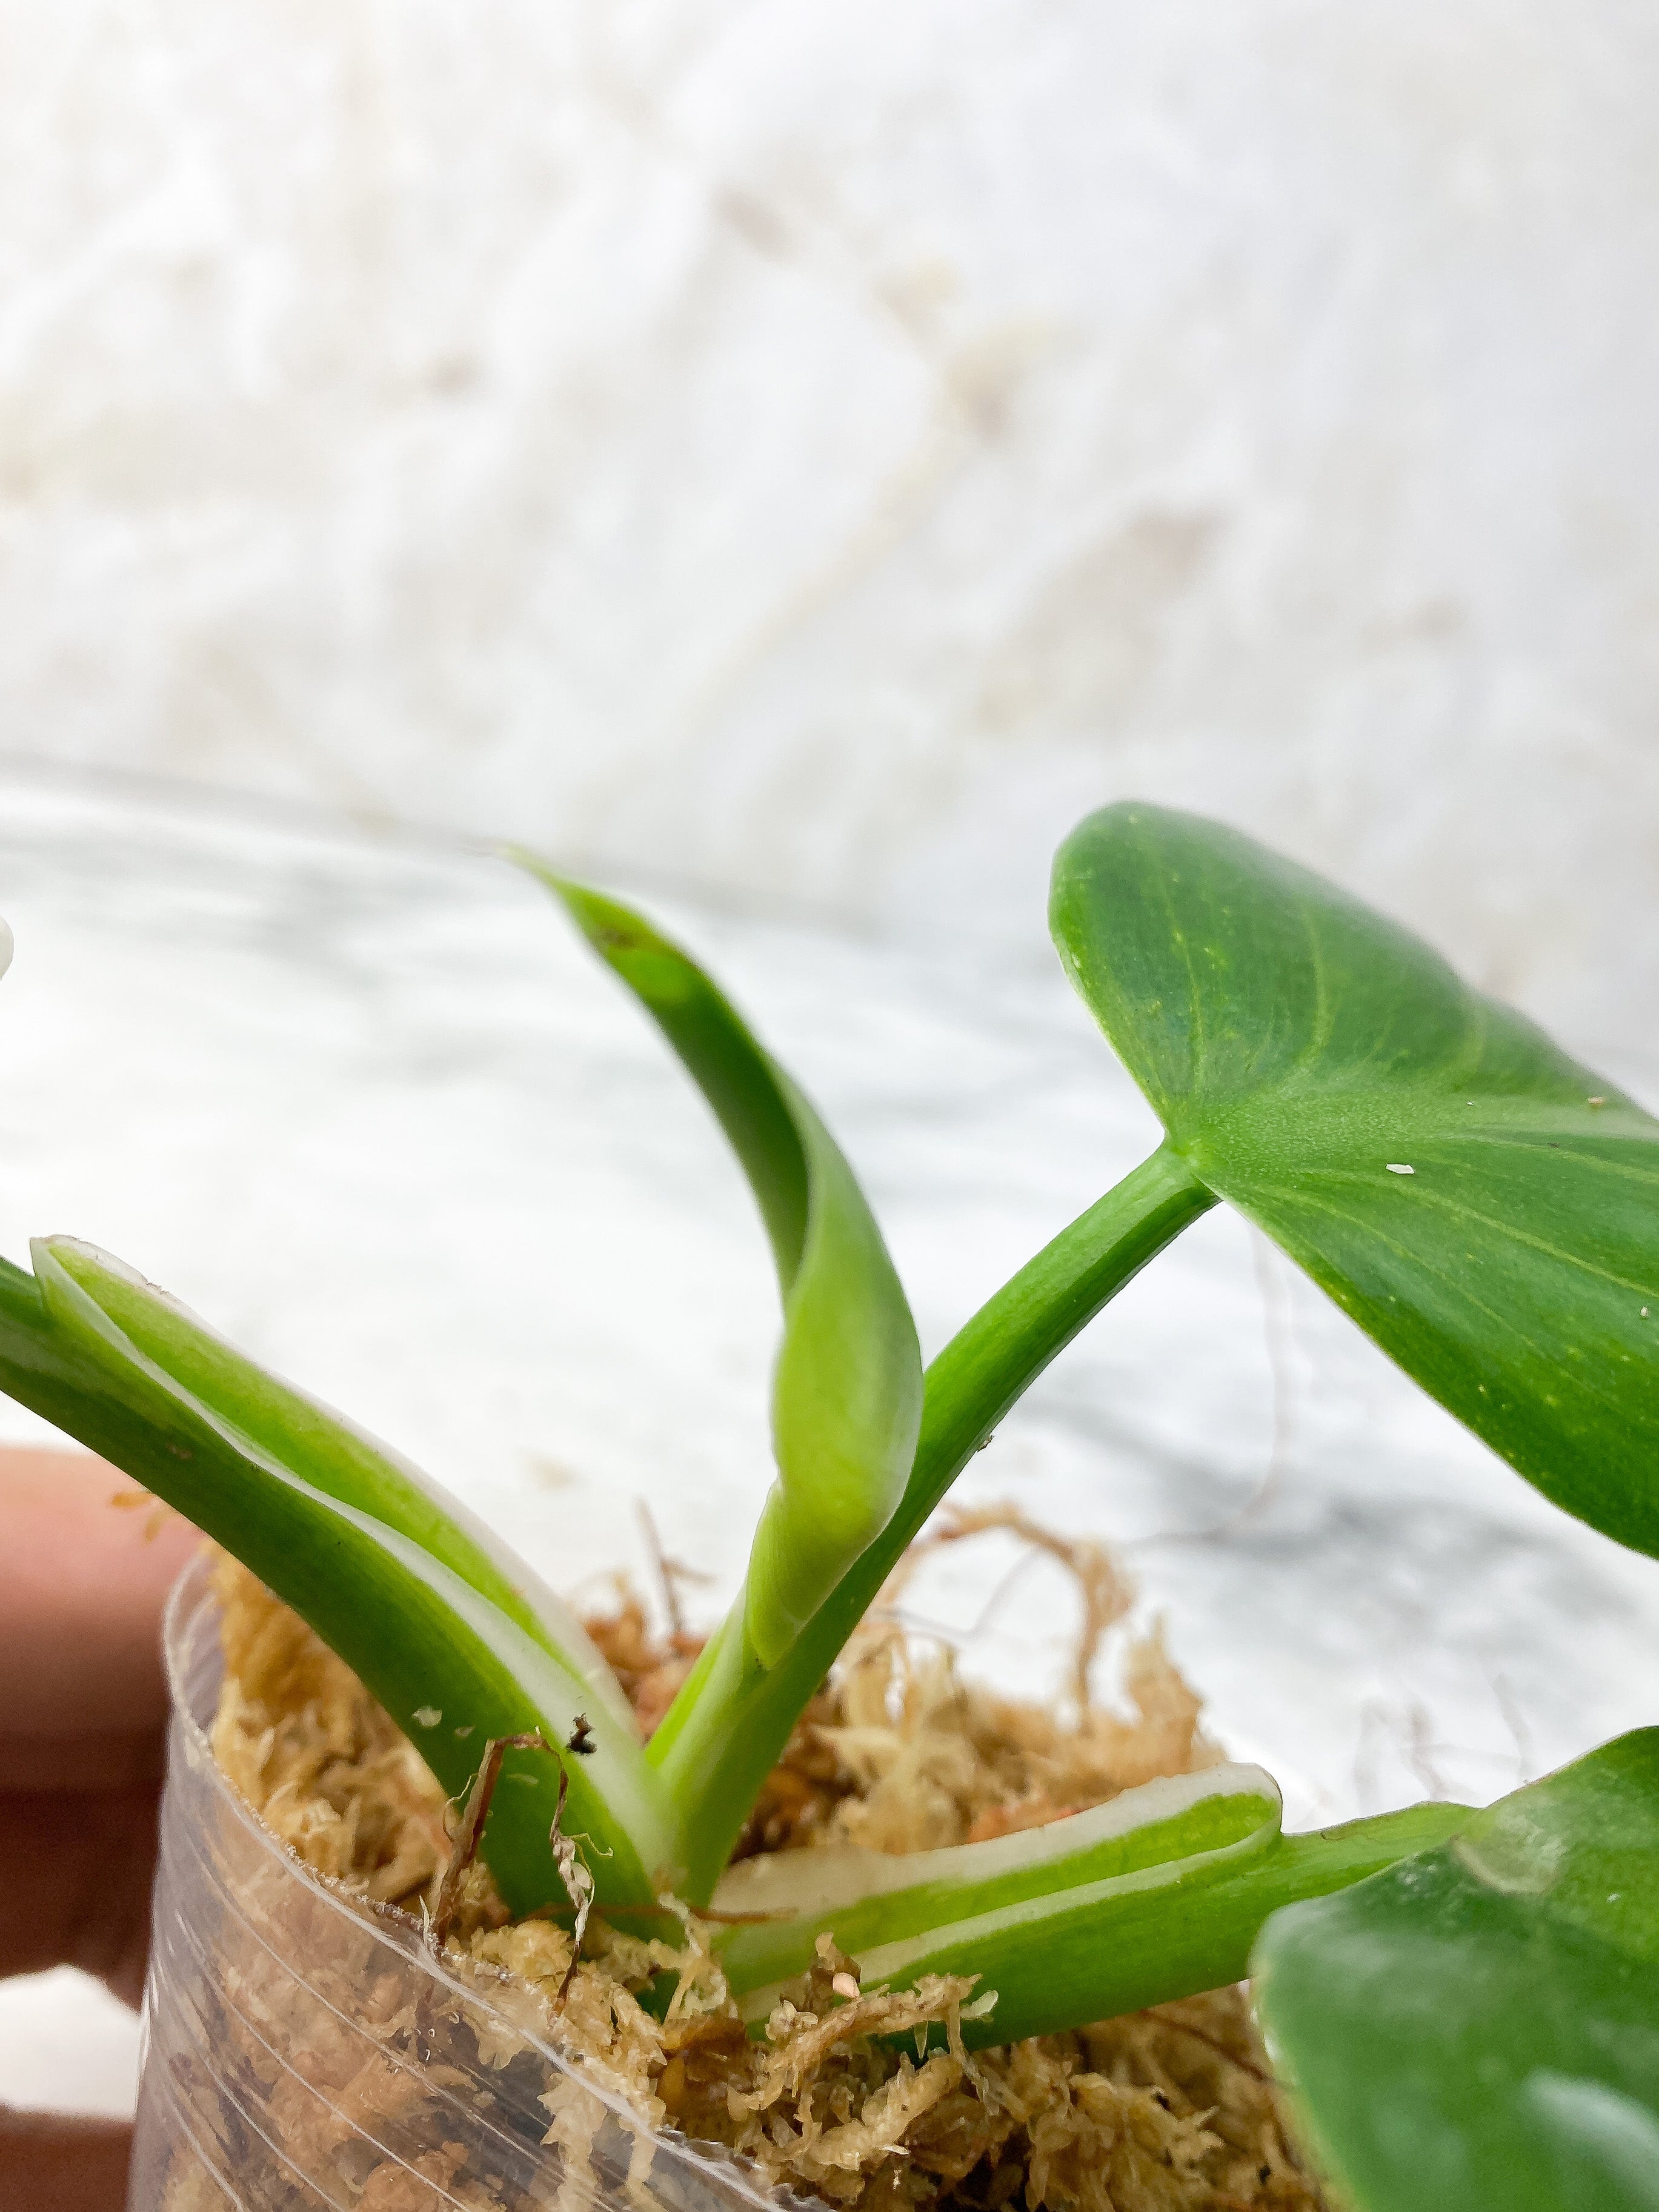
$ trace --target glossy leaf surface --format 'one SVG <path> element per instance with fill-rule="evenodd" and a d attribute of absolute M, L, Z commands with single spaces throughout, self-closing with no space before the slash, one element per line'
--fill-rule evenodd
<path fill-rule="evenodd" d="M 978 1976 L 977 2013 L 963 2024 L 969 2044 L 997 2043 L 1073 2027 L 1239 1979 L 1261 1925 L 1282 1905 L 1354 1882 L 1442 1838 L 1468 1815 L 1466 1808 L 1429 1804 L 1311 1835 L 1282 1835 L 1277 1787 L 1258 1768 L 1224 1767 L 1143 1785 L 1103 1807 L 1019 1835 L 866 1865 L 874 1854 L 792 1853 L 744 1878 L 747 1861 L 730 1873 L 716 1894 L 720 1909 L 769 1909 L 786 1902 L 792 1886 L 841 1893 L 812 1899 L 798 1918 L 740 1929 L 721 1941 L 722 1964 L 746 2018 L 764 2020 L 783 1980 L 810 1965 L 817 1933 L 826 1929 L 858 1962 L 866 1985 L 908 1986 L 927 1973 Z M 787 1863 L 824 1858 L 824 1869 Z"/>
<path fill-rule="evenodd" d="M 1336 1896 L 1296 1905 L 1270 1920 L 1255 1954 L 1256 1999 L 1277 2068 L 1290 2084 L 1309 2142 L 1356 2212 L 1654 2212 L 1659 2206 L 1659 1728 L 1632 1734 L 1468 1820 L 1449 1841 Z"/>
<path fill-rule="evenodd" d="M 735 1150 L 752 1187 L 771 1241 L 784 1303 L 785 1327 L 774 1377 L 771 1425 L 779 1478 L 766 1502 L 754 1540 L 744 1599 L 746 1639 L 763 1667 L 775 1667 L 826 1597 L 893 1516 L 908 1476 L 921 1413 L 922 1374 L 914 1320 L 877 1224 L 848 1164 L 814 1110 L 701 968 L 635 912 L 520 854 L 518 858 L 561 899 L 593 947 L 651 1014 L 704 1094 Z"/>
<path fill-rule="evenodd" d="M 236 1555 L 307 1620 L 392 1713 L 448 1790 L 465 1788 L 484 1738 L 538 1730 L 555 1746 L 564 1743 L 578 1711 L 587 1714 L 596 1747 L 592 1758 L 570 1760 L 570 1829 L 590 1836 L 599 1890 L 617 1902 L 649 1902 L 659 1869 L 673 1869 L 675 1834 L 625 1703 L 598 1652 L 557 1601 L 422 1478 L 324 1407 L 264 1373 L 155 1288 L 94 1248 L 60 1237 L 34 1246 L 35 1278 L 7 1267 L 0 1300 L 0 1383 L 129 1473 Z M 548 1845 L 560 1771 L 551 1757 L 514 1752 L 485 1833 L 484 1853 L 507 1900 L 521 1911 L 562 1895 Z"/>
<path fill-rule="evenodd" d="M 1152 1782 L 1090 1809 L 1039 1827 L 980 1842 L 902 1855 L 818 1850 L 738 1863 L 720 1886 L 714 1902 L 722 1911 L 775 1911 L 786 1900 L 794 1907 L 791 1919 L 738 1929 L 722 1946 L 722 1961 L 731 1985 L 738 1992 L 784 1980 L 811 1965 L 818 1932 L 831 1932 L 842 1951 L 874 1960 L 870 1978 L 903 1983 L 938 1968 L 934 1955 L 942 1946 L 953 1956 L 962 1954 L 959 1929 L 1006 1914 L 1014 1924 L 1035 1902 L 1133 1875 L 1152 1866 L 1260 1847 L 1279 1834 L 1280 1804 L 1277 1786 L 1260 1767 L 1222 1765 L 1199 1774 Z"/>
<path fill-rule="evenodd" d="M 1426 945 L 1304 870 L 1216 823 L 1135 803 L 1093 815 L 1064 844 L 1055 862 L 1050 920 L 1066 969 L 1198 1179 L 1261 1225 L 1416 1380 L 1557 1503 L 1628 1545 L 1659 1553 L 1659 1123 L 1511 1010 L 1467 988 Z"/>

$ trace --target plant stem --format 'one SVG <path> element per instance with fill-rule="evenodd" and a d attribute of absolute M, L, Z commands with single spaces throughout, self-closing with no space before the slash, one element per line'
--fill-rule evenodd
<path fill-rule="evenodd" d="M 649 1748 L 678 1811 L 685 1865 L 684 1893 L 693 1904 L 706 1902 L 763 1785 L 818 1685 L 898 1561 L 964 1466 L 1039 1373 L 1138 1271 L 1216 1201 L 1167 1143 L 1076 1219 L 993 1296 L 939 1354 L 927 1370 L 921 1432 L 908 1485 L 894 1518 L 846 1575 L 778 1666 L 766 1671 L 746 1644 L 741 1595 L 670 1710 Z"/>

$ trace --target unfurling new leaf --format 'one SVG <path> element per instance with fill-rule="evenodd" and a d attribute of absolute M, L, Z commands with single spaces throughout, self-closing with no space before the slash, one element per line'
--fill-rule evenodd
<path fill-rule="evenodd" d="M 763 1668 L 775 1667 L 827 1596 L 890 1521 L 906 1486 L 921 1413 L 921 1370 L 914 1320 L 876 1223 L 845 1159 L 813 1109 L 697 963 L 628 907 L 557 875 L 530 854 L 514 855 L 561 899 L 591 944 L 652 1015 L 713 1108 L 750 1179 L 771 1241 L 784 1304 L 785 1326 L 773 1382 L 772 1428 L 778 1475 L 756 1531 L 745 1589 L 744 1621 L 748 1642 Z"/>

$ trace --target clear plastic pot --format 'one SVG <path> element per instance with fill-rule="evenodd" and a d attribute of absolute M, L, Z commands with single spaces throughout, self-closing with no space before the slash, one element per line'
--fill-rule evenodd
<path fill-rule="evenodd" d="M 173 1703 L 129 2212 L 309 2212 L 319 2206 L 375 2212 L 630 2207 L 630 2212 L 754 2212 L 800 2201 L 764 2188 L 734 2159 L 646 2126 L 621 2099 L 544 2039 L 538 1999 L 488 1970 L 434 1961 L 409 1916 L 360 1906 L 312 1873 L 276 1841 L 234 1793 L 214 1761 L 207 1735 L 222 1672 L 216 1608 L 204 1566 L 183 1577 L 167 1611 L 167 1649 Z"/>

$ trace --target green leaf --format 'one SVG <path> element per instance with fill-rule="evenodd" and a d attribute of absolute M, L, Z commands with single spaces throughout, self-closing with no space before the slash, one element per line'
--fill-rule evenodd
<path fill-rule="evenodd" d="M 753 1543 L 744 1602 L 747 1642 L 763 1668 L 775 1668 L 837 1583 L 889 1522 L 905 1489 L 921 1413 L 921 1367 L 914 1322 L 878 1226 L 843 1156 L 797 1087 L 757 1042 L 727 1000 L 694 961 L 628 907 L 557 876 L 532 854 L 514 855 L 561 899 L 592 945 L 652 1015 L 713 1108 L 750 1178 L 771 1241 L 786 1310 L 784 1333 L 775 1372 L 771 1423 L 779 1478 L 765 1504 Z"/>
<path fill-rule="evenodd" d="M 199 1405 L 231 1421 L 241 1437 L 275 1455 L 343 1504 L 364 1511 L 412 1541 L 489 1601 L 528 1635 L 580 1674 L 586 1696 L 631 1730 L 632 1712 L 616 1676 L 570 1608 L 487 1527 L 398 1455 L 334 1412 L 264 1370 L 198 1320 L 187 1308 L 122 1263 L 78 1240 L 60 1237 L 38 1241 L 33 1250 L 46 1309 L 58 1324 L 106 1359 L 123 1346 L 147 1358 Z"/>
<path fill-rule="evenodd" d="M 786 1981 L 811 1964 L 818 1934 L 827 1931 L 858 1962 L 865 1984 L 906 1987 L 931 1973 L 978 1976 L 978 2007 L 963 2028 L 969 2043 L 1000 2043 L 1064 2030 L 1239 1979 L 1261 1924 L 1283 1905 L 1355 1881 L 1443 1837 L 1468 1817 L 1468 1808 L 1430 1804 L 1308 1836 L 1281 1835 L 1279 1792 L 1269 1777 L 1254 1766 L 1227 1766 L 1146 1784 L 1088 1812 L 994 1841 L 894 1857 L 863 1851 L 815 1850 L 740 1862 L 716 1890 L 716 1907 L 732 1912 L 793 1911 L 793 1917 L 739 1928 L 719 1939 L 723 1968 L 746 2019 L 763 2021 Z"/>
<path fill-rule="evenodd" d="M 1064 963 L 1196 1177 L 1262 1227 L 1418 1382 L 1559 1504 L 1632 1547 L 1659 1552 L 1659 1122 L 1509 1009 L 1469 988 L 1422 942 L 1310 873 L 1216 823 L 1135 803 L 1091 816 L 1063 846 L 1055 862 L 1050 920 Z"/>
<path fill-rule="evenodd" d="M 1263 1848 L 1279 1835 L 1280 1796 L 1271 1778 L 1257 1767 L 1223 1765 L 1198 1774 L 1154 1781 L 1064 1820 L 982 1842 L 897 1856 L 860 1850 L 784 1853 L 740 1862 L 727 1873 L 714 1895 L 717 1910 L 738 1914 L 790 1912 L 790 1917 L 738 1928 L 720 1943 L 723 1970 L 747 2017 L 764 2018 L 782 1983 L 811 1966 L 819 1934 L 829 1931 L 873 1982 L 908 1987 L 924 1973 L 991 1972 L 995 1983 L 1041 1981 L 1045 2016 L 1051 2010 L 1057 1962 L 1051 1944 L 1028 1941 L 1021 1931 L 1042 1924 L 1043 1905 L 1074 1913 L 1148 1869 L 1212 1864 Z M 1020 1998 L 1006 1993 L 997 2014 L 998 2040 L 1004 2039 L 1003 2014 Z"/>
<path fill-rule="evenodd" d="M 674 1871 L 675 1835 L 662 1793 L 614 1678 L 580 1626 L 530 1573 L 423 1479 L 330 1412 L 263 1372 L 144 1279 L 88 1245 L 58 1237 L 34 1246 L 35 1281 L 9 1269 L 0 1304 L 0 1383 L 137 1478 L 240 1559 L 307 1620 L 392 1713 L 448 1790 L 465 1788 L 486 1737 L 539 1731 L 555 1747 L 565 1742 L 578 1711 L 588 1715 L 596 1748 L 591 1759 L 571 1759 L 567 1831 L 589 1836 L 600 1896 L 634 1905 L 653 1899 L 657 1871 Z M 484 1854 L 508 1902 L 520 1912 L 563 1896 L 547 1842 L 558 1789 L 558 1765 L 543 1753 L 511 1753 L 485 1835 Z"/>
<path fill-rule="evenodd" d="M 1270 1920 L 1255 1953 L 1256 2000 L 1273 2055 L 1316 2157 L 1358 2212 L 1655 2212 L 1659 2206 L 1659 1728 L 1629 1735 L 1468 1820 L 1450 1840 L 1336 1896 L 1294 1906 Z"/>

